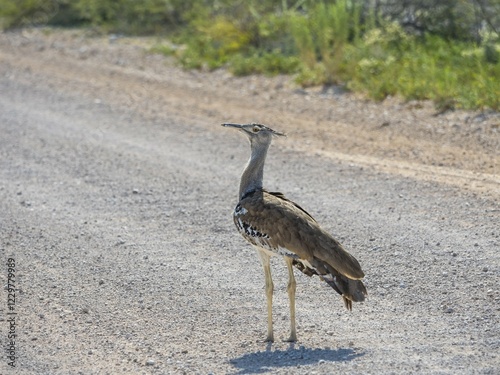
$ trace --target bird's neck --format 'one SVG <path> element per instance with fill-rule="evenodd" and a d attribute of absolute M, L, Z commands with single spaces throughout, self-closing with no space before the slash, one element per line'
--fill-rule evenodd
<path fill-rule="evenodd" d="M 247 194 L 253 191 L 258 190 L 263 188 L 263 172 L 269 144 L 265 144 L 257 147 L 252 146 L 252 150 L 250 158 L 245 168 L 241 178 L 239 194 L 239 198 L 240 200 Z"/>

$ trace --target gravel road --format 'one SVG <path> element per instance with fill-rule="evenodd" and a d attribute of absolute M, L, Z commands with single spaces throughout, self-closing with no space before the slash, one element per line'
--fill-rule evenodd
<path fill-rule="evenodd" d="M 429 103 L 402 103 L 393 98 L 379 104 L 327 88 L 298 89 L 287 77 L 231 77 L 225 72 L 185 72 L 166 57 L 145 53 L 154 40 L 91 36 L 79 31 L 58 31 L 33 29 L 0 34 L 0 282 L 8 284 L 7 259 L 15 259 L 15 315 L 9 315 L 7 287 L 0 294 L 1 374 L 394 374 L 498 374 L 500 369 L 500 118 L 496 112 L 436 112 Z M 360 261 L 365 272 L 369 299 L 346 312 L 339 296 L 324 283 L 297 273 L 297 344 L 285 343 L 289 327 L 286 265 L 280 258 L 273 259 L 275 343 L 265 343 L 266 309 L 263 273 L 255 252 L 238 234 L 230 216 L 237 199 L 239 177 L 250 151 L 243 136 L 218 126 L 223 121 L 261 122 L 290 135 L 271 146 L 264 183 L 270 190 L 281 191 L 304 207 Z M 15 370 L 10 366 L 7 351 L 13 316 L 15 320 Z"/>

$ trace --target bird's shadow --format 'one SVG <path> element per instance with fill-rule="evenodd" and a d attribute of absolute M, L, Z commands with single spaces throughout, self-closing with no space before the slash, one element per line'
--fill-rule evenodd
<path fill-rule="evenodd" d="M 362 351 L 351 348 L 326 349 L 317 348 L 315 349 L 302 346 L 295 348 L 295 344 L 291 343 L 289 347 L 285 350 L 272 350 L 271 344 L 268 345 L 265 351 L 261 351 L 245 354 L 236 358 L 230 359 L 229 363 L 234 366 L 238 370 L 237 374 L 256 374 L 266 372 L 273 368 L 294 367 L 300 365 L 307 365 L 318 364 L 324 362 L 337 362 L 350 361 L 365 354 Z"/>

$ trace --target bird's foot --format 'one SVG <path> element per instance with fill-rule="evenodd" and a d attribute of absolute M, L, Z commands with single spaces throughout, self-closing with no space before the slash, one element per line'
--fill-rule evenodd
<path fill-rule="evenodd" d="M 291 334 L 289 338 L 286 340 L 284 341 L 287 342 L 295 342 L 297 341 L 297 337 L 296 334 Z"/>
<path fill-rule="evenodd" d="M 273 334 L 268 334 L 266 339 L 263 341 L 266 342 L 270 343 L 274 342 L 274 338 Z"/>

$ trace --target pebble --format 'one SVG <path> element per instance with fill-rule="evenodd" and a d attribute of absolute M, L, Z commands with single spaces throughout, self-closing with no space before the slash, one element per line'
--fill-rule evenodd
<path fill-rule="evenodd" d="M 146 362 L 146 366 L 153 366 L 155 363 L 156 362 L 152 359 L 148 359 Z"/>

